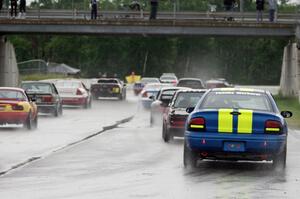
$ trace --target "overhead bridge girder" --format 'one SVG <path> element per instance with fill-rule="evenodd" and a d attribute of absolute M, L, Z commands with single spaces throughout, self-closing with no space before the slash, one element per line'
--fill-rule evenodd
<path fill-rule="evenodd" d="M 98 35 L 141 35 L 182 36 L 241 36 L 264 37 L 264 36 L 291 37 L 295 37 L 295 24 L 279 23 L 267 23 L 245 22 L 234 22 L 207 20 L 163 20 L 161 19 L 152 21 L 140 19 L 114 19 L 92 20 L 74 20 L 68 19 L 62 20 L 39 19 L 41 20 L 0 20 L 0 33 L 5 34 L 77 34 L 87 35 L 91 34 Z"/>

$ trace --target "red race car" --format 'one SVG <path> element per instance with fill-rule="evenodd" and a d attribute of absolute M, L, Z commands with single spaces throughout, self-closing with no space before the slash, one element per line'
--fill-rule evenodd
<path fill-rule="evenodd" d="M 80 106 L 86 109 L 91 108 L 92 102 L 91 98 L 91 94 L 89 90 L 81 80 L 73 79 L 69 79 L 67 80 L 59 80 L 55 82 L 55 86 L 56 86 L 60 96 L 62 100 L 63 105 Z"/>
<path fill-rule="evenodd" d="M 37 113 L 37 107 L 35 103 L 30 99 L 29 98 L 23 89 L 7 87 L 0 87 L 0 125 L 13 124 L 22 124 L 29 130 L 33 129 L 37 127 L 38 118 Z"/>

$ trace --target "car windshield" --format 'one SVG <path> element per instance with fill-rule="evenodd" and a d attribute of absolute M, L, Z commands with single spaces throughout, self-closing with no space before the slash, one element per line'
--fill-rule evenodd
<path fill-rule="evenodd" d="M 40 83 L 25 83 L 20 86 L 27 92 L 30 93 L 52 93 L 52 89 L 50 84 Z"/>
<path fill-rule="evenodd" d="M 145 90 L 157 90 L 161 88 L 163 86 L 160 84 L 147 84 L 144 89 Z"/>
<path fill-rule="evenodd" d="M 102 79 L 98 80 L 98 83 L 105 83 L 109 84 L 110 83 L 116 84 L 119 82 L 117 80 L 113 79 Z"/>
<path fill-rule="evenodd" d="M 197 89 L 198 87 L 198 89 L 203 88 L 203 86 L 201 82 L 202 81 L 196 80 L 180 80 L 177 86 L 186 87 Z"/>
<path fill-rule="evenodd" d="M 150 83 L 159 83 L 159 80 L 155 78 L 142 78 L 140 82 L 143 83 L 147 84 Z"/>
<path fill-rule="evenodd" d="M 0 90 L 0 99 L 8 100 L 12 100 L 25 101 L 26 99 L 25 95 L 20 91 L 10 90 Z"/>
<path fill-rule="evenodd" d="M 163 80 L 176 80 L 176 77 L 172 76 L 164 76 L 159 79 Z"/>
<path fill-rule="evenodd" d="M 160 99 L 161 97 L 161 100 L 171 100 L 173 97 L 175 93 L 178 89 L 173 89 L 171 90 L 166 90 L 162 91 L 161 95 Z"/>
<path fill-rule="evenodd" d="M 182 108 L 195 107 L 200 99 L 203 95 L 205 93 L 201 92 L 190 92 L 192 93 L 186 92 L 182 92 L 178 94 L 175 100 L 173 107 L 176 108 Z"/>
<path fill-rule="evenodd" d="M 81 87 L 80 84 L 80 82 L 68 81 L 59 81 L 55 83 L 57 87 L 62 88 L 77 88 Z"/>
<path fill-rule="evenodd" d="M 251 92 L 232 92 L 224 91 L 216 92 L 210 92 L 205 98 L 203 102 L 200 107 L 200 108 L 205 109 L 218 109 L 223 108 L 246 109 L 264 111 L 272 112 L 272 107 L 268 99 L 267 95 L 263 93 Z"/>

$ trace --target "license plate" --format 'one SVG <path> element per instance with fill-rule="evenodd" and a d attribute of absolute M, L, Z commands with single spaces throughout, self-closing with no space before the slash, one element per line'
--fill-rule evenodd
<path fill-rule="evenodd" d="M 224 142 L 223 150 L 225 151 L 232 152 L 244 152 L 245 150 L 245 146 L 243 142 Z"/>

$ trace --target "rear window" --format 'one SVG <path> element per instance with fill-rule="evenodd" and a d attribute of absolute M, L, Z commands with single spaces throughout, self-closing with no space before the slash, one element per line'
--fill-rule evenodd
<path fill-rule="evenodd" d="M 161 100 L 170 100 L 174 97 L 173 96 L 177 90 L 166 90 L 162 92 L 161 96 Z"/>
<path fill-rule="evenodd" d="M 247 109 L 254 110 L 267 111 L 272 112 L 273 110 L 267 95 L 263 93 L 249 92 L 229 92 L 225 91 L 227 92 L 210 92 L 205 98 L 205 99 L 201 105 L 200 108 L 207 109 L 217 109 L 221 108 L 240 109 Z"/>
<path fill-rule="evenodd" d="M 50 84 L 38 83 L 25 83 L 20 86 L 27 92 L 30 93 L 52 93 L 52 88 Z"/>
<path fill-rule="evenodd" d="M 64 81 L 60 81 L 55 83 L 57 87 L 62 88 L 79 88 L 81 87 L 81 83 L 80 82 Z"/>
<path fill-rule="evenodd" d="M 27 98 L 26 97 L 23 93 L 19 91 L 9 90 L 0 90 L 0 99 L 11 100 L 12 100 L 26 101 Z"/>
<path fill-rule="evenodd" d="M 154 78 L 142 78 L 141 81 L 141 83 L 147 83 L 145 84 L 152 83 L 159 83 L 159 80 Z"/>
<path fill-rule="evenodd" d="M 147 84 L 144 89 L 145 90 L 156 90 L 157 88 L 157 90 L 161 88 L 162 86 L 163 85 L 159 85 Z"/>
<path fill-rule="evenodd" d="M 98 80 L 98 83 L 107 83 L 108 84 L 113 83 L 114 84 L 118 84 L 118 81 L 113 79 L 102 79 Z"/>
<path fill-rule="evenodd" d="M 170 76 L 165 76 L 160 78 L 162 80 L 176 80 L 176 77 Z"/>
<path fill-rule="evenodd" d="M 195 107 L 200 99 L 203 95 L 205 93 L 196 92 L 190 93 L 186 92 L 188 93 L 179 93 L 176 98 L 174 103 L 173 107 L 178 108 L 182 108 Z"/>
<path fill-rule="evenodd" d="M 201 82 L 196 80 L 183 80 L 179 81 L 179 82 L 177 86 L 185 87 L 194 88 L 203 88 L 203 86 Z"/>

